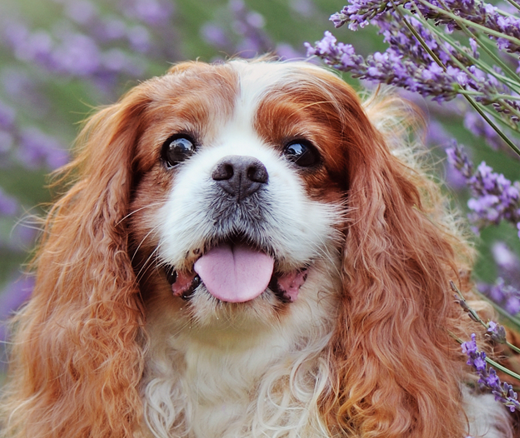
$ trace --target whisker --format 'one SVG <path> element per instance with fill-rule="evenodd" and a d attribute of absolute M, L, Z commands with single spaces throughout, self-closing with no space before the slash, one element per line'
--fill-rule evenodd
<path fill-rule="evenodd" d="M 141 241 L 135 250 L 132 256 L 131 261 L 133 262 L 139 250 L 145 241 L 151 234 L 157 230 L 158 226 L 154 226 L 141 240 Z"/>
<path fill-rule="evenodd" d="M 139 271 L 136 275 L 137 281 L 140 281 L 146 272 L 146 270 L 150 267 L 149 262 L 156 258 L 155 256 L 158 251 L 158 248 L 155 248 L 152 252 L 148 257 L 141 267 Z"/>
<path fill-rule="evenodd" d="M 162 205 L 164 203 L 160 202 L 155 202 L 150 204 L 149 204 L 133 211 L 129 213 L 117 222 L 116 226 L 117 225 L 121 224 L 122 222 L 134 214 L 139 212 L 147 208 L 158 206 Z"/>

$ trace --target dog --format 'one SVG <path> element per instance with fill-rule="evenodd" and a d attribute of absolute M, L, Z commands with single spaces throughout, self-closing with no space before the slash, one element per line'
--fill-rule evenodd
<path fill-rule="evenodd" d="M 334 74 L 310 63 L 236 59 L 221 63 L 186 62 L 173 66 L 166 75 L 145 81 L 89 119 L 76 142 L 77 158 L 62 170 L 69 188 L 50 210 L 35 261 L 37 282 L 31 299 L 15 318 L 10 380 L 3 404 L 4 435 L 18 437 L 191 437 L 385 437 L 511 437 L 512 430 L 505 409 L 489 395 L 478 394 L 456 338 L 469 340 L 471 333 L 481 331 L 454 301 L 450 280 L 470 296 L 470 274 L 473 252 L 439 190 L 422 168 L 421 152 L 411 144 L 408 127 L 417 119 L 410 107 L 389 93 L 362 101 L 352 88 Z"/>

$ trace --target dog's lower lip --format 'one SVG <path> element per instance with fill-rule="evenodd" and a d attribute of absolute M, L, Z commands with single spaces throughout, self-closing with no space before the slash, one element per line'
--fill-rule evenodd
<path fill-rule="evenodd" d="M 268 285 L 268 289 L 283 303 L 291 303 L 296 300 L 300 287 L 304 284 L 307 279 L 309 266 L 305 266 L 290 273 L 281 273 L 274 271 Z M 166 278 L 172 289 L 174 296 L 177 296 L 184 300 L 188 300 L 192 298 L 197 287 L 203 283 L 199 275 L 194 273 L 186 275 L 181 275 L 181 279 L 186 281 L 186 277 L 191 279 L 189 286 L 180 289 L 176 292 L 174 285 L 179 277 L 178 273 L 173 266 L 167 266 L 165 269 Z M 285 282 L 280 280 L 294 276 L 289 288 L 285 283 L 285 288 L 281 285 Z"/>
<path fill-rule="evenodd" d="M 165 268 L 167 279 L 170 285 L 172 285 L 176 282 L 177 278 L 177 273 L 173 267 L 169 266 Z"/>
<path fill-rule="evenodd" d="M 167 266 L 164 268 L 167 280 L 172 290 L 174 296 L 178 296 L 184 300 L 188 300 L 192 297 L 194 293 L 196 288 L 200 285 L 201 281 L 200 277 L 194 273 L 192 274 L 178 273 L 173 266 Z"/>

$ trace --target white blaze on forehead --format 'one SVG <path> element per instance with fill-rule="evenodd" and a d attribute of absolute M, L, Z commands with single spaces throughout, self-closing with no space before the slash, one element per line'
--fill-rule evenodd
<path fill-rule="evenodd" d="M 221 136 L 221 141 L 228 141 L 239 137 L 243 134 L 259 138 L 254 130 L 256 114 L 259 106 L 265 96 L 277 86 L 297 81 L 304 76 L 311 75 L 313 71 L 323 75 L 324 70 L 306 62 L 290 62 L 282 63 L 256 62 L 252 63 L 241 60 L 236 60 L 229 63 L 237 73 L 239 82 L 238 91 L 233 114 Z"/>
<path fill-rule="evenodd" d="M 264 63 L 262 62 L 250 63 L 243 61 L 237 60 L 229 63 L 238 74 L 239 86 L 233 116 L 229 123 L 230 130 L 236 129 L 236 134 L 247 130 L 249 134 L 253 134 L 254 130 L 255 118 L 258 107 L 263 99 L 268 93 L 272 89 L 277 85 L 294 80 L 295 73 L 316 68 L 310 64 L 302 62 L 286 63 Z"/>
<path fill-rule="evenodd" d="M 280 79 L 283 72 L 287 70 L 286 66 L 260 63 L 252 64 L 241 61 L 233 61 L 231 64 L 237 73 L 239 84 L 233 114 L 230 120 L 224 126 L 218 139 L 218 144 L 233 145 L 239 150 L 246 148 L 250 142 L 255 143 L 262 142 L 254 129 L 255 116 L 259 105 L 263 97 Z"/>

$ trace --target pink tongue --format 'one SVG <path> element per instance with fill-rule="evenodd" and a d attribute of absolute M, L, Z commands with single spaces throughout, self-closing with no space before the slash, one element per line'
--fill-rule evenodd
<path fill-rule="evenodd" d="M 244 245 L 232 245 L 224 244 L 210 250 L 195 263 L 194 269 L 201 278 L 209 292 L 215 297 L 223 301 L 235 303 L 250 301 L 258 296 L 267 288 L 273 272 L 274 264 L 273 258 L 262 252 L 254 250 Z"/>

